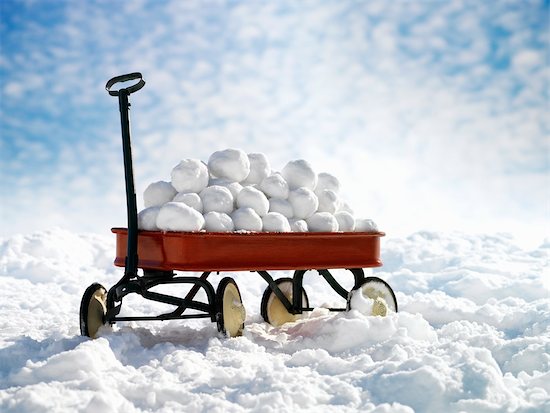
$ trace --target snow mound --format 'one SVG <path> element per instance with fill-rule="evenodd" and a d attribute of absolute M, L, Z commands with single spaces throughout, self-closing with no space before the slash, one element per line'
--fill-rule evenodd
<path fill-rule="evenodd" d="M 208 168 L 214 177 L 226 179 L 231 182 L 239 182 L 244 180 L 250 173 L 250 162 L 248 156 L 242 150 L 236 149 L 225 149 L 225 150 L 213 152 L 208 161 Z"/>
<path fill-rule="evenodd" d="M 163 181 L 159 181 L 150 184 L 145 190 L 143 196 L 144 200 L 144 204 L 146 208 L 154 206 L 161 206 L 167 202 L 170 202 L 176 194 L 176 190 L 171 183 Z"/>
<path fill-rule="evenodd" d="M 204 225 L 204 218 L 199 212 L 183 203 L 177 202 L 169 202 L 162 206 L 158 214 L 156 224 L 159 229 L 165 231 L 200 231 Z"/>
<path fill-rule="evenodd" d="M 171 178 L 172 186 L 179 192 L 189 192 L 200 193 L 208 184 L 209 175 L 208 173 L 208 169 L 204 163 L 196 159 L 184 159 L 171 170 Z"/>

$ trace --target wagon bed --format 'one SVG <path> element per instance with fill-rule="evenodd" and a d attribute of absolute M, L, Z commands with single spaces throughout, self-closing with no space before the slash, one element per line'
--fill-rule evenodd
<path fill-rule="evenodd" d="M 382 265 L 380 258 L 380 238 L 386 234 L 381 232 L 371 233 L 357 232 L 335 233 L 229 233 L 138 231 L 138 264 L 140 268 L 156 270 L 205 271 L 246 271 L 269 270 L 304 270 L 322 268 L 326 269 L 337 268 L 355 268 L 378 267 Z M 128 231 L 124 228 L 113 228 L 112 232 L 116 234 L 116 251 L 115 266 L 125 267 Z"/>

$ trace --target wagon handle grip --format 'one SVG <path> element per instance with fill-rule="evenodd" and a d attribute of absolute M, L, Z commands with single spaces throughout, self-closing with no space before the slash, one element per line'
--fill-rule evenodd
<path fill-rule="evenodd" d="M 119 96 L 120 91 L 124 89 L 126 90 L 128 95 L 138 91 L 146 84 L 142 77 L 142 74 L 138 72 L 133 73 L 117 76 L 113 78 L 108 81 L 105 87 L 108 93 L 112 96 Z M 117 90 L 111 90 L 111 87 L 118 83 L 131 81 L 134 80 L 139 80 L 139 81 L 131 86 Z"/>

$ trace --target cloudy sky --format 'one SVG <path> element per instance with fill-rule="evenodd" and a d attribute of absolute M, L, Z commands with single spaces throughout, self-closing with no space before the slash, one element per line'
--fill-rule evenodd
<path fill-rule="evenodd" d="M 478 233 L 509 232 L 521 240 L 541 241 L 550 232 L 549 1 L 205 1 L 1 1 L 0 37 L 0 171 L 1 175 L 0 236 L 59 226 L 76 231 L 108 232 L 111 226 L 125 226 L 124 184 L 117 100 L 106 93 L 103 86 L 112 76 L 140 70 L 148 84 L 131 98 L 134 160 L 139 206 L 143 190 L 152 180 L 169 180 L 170 170 L 183 158 L 207 159 L 213 151 L 230 147 L 266 154 L 276 170 L 292 159 L 305 158 L 318 170 L 332 173 L 341 179 L 344 195 L 358 215 L 372 218 L 390 235 L 405 235 L 416 230 L 455 230 Z"/>

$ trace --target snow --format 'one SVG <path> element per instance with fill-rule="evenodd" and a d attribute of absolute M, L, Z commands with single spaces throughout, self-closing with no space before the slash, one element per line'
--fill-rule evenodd
<path fill-rule="evenodd" d="M 327 212 L 318 212 L 313 214 L 313 215 L 306 219 L 307 225 L 310 232 L 334 232 L 338 231 L 338 222 L 335 217 L 331 214 Z"/>
<path fill-rule="evenodd" d="M 265 216 L 268 213 L 270 204 L 264 193 L 257 189 L 251 186 L 245 186 L 239 193 L 237 197 L 237 208 L 251 208 L 261 217 Z"/>
<path fill-rule="evenodd" d="M 204 163 L 197 159 L 184 159 L 172 169 L 171 174 L 172 186 L 179 192 L 191 192 L 198 193 L 207 187 L 209 178 L 208 168 Z"/>
<path fill-rule="evenodd" d="M 145 190 L 143 194 L 144 204 L 145 207 L 162 206 L 164 203 L 172 201 L 172 200 L 176 194 L 176 190 L 174 188 L 171 183 L 164 181 L 158 181 L 150 184 Z"/>
<path fill-rule="evenodd" d="M 232 213 L 231 217 L 234 223 L 235 229 L 237 231 L 244 231 L 261 232 L 263 227 L 262 218 L 257 214 L 255 210 L 249 207 L 241 207 L 236 210 Z"/>
<path fill-rule="evenodd" d="M 243 182 L 245 184 L 260 184 L 264 179 L 270 175 L 271 171 L 271 167 L 268 159 L 265 154 L 261 153 L 249 153 L 248 157 L 250 165 L 250 171 L 247 177 Z"/>
<path fill-rule="evenodd" d="M 300 188 L 290 191 L 289 195 L 288 200 L 292 207 L 294 213 L 294 217 L 300 219 L 306 219 L 315 213 L 318 207 L 318 201 L 317 197 L 313 192 L 313 191 L 305 187 L 300 187 Z"/>
<path fill-rule="evenodd" d="M 334 191 L 326 189 L 316 194 L 318 198 L 319 205 L 318 206 L 318 212 L 326 212 L 334 214 L 339 210 L 339 197 Z"/>
<path fill-rule="evenodd" d="M 234 225 L 233 221 L 230 216 L 224 213 L 212 211 L 204 214 L 205 224 L 205 230 L 213 232 L 226 232 L 234 230 Z"/>
<path fill-rule="evenodd" d="M 334 215 L 338 223 L 338 230 L 344 232 L 350 232 L 354 231 L 355 227 L 355 220 L 354 218 L 349 212 L 345 211 L 339 211 L 334 214 Z"/>
<path fill-rule="evenodd" d="M 384 266 L 373 272 L 392 286 L 399 302 L 399 312 L 383 317 L 365 316 L 358 312 L 331 313 L 321 306 L 346 305 L 315 272 L 306 273 L 305 288 L 315 311 L 298 321 L 276 328 L 263 323 L 258 308 L 266 284 L 259 275 L 247 272 L 211 274 L 214 286 L 224 275 L 236 278 L 248 314 L 243 337 L 224 339 L 218 334 L 215 325 L 206 320 L 120 323 L 102 329 L 96 341 L 79 336 L 78 313 L 81 296 L 87 285 L 98 281 L 109 289 L 121 278 L 123 270 L 112 265 L 115 250 L 114 235 L 76 234 L 59 229 L 0 239 L 0 275 L 3 287 L 0 295 L 0 412 L 74 411 L 177 412 L 243 411 L 412 412 L 541 412 L 550 411 L 550 326 L 549 241 L 534 250 L 521 249 L 505 234 L 471 234 L 416 232 L 405 238 L 384 238 L 381 249 Z M 122 308 L 126 313 L 153 315 L 166 310 L 164 305 L 128 296 Z M 338 280 L 350 287 L 352 278 L 347 271 L 333 272 Z M 292 276 L 287 272 L 272 272 L 275 277 Z M 171 292 L 177 286 L 164 286 Z"/>
<path fill-rule="evenodd" d="M 201 191 L 200 196 L 203 207 L 203 211 L 205 214 L 212 211 L 230 214 L 234 208 L 234 200 L 231 191 L 226 187 L 214 185 L 215 186 L 210 186 Z"/>
<path fill-rule="evenodd" d="M 194 209 L 201 213 L 203 212 L 203 205 L 202 201 L 200 197 L 197 193 L 179 193 L 173 198 L 173 202 L 181 202 Z"/>
<path fill-rule="evenodd" d="M 284 199 L 288 198 L 289 192 L 289 188 L 288 184 L 281 174 L 275 173 L 265 178 L 264 178 L 260 184 L 260 188 L 268 197 L 273 198 L 277 198 Z"/>
<path fill-rule="evenodd" d="M 290 189 L 295 189 L 303 187 L 313 190 L 317 183 L 317 176 L 311 165 L 308 161 L 301 159 L 290 161 L 282 168 L 281 172 L 282 175 L 288 183 Z"/>
<path fill-rule="evenodd" d="M 355 221 L 355 231 L 358 232 L 377 232 L 378 230 L 376 223 L 373 220 L 369 219 L 361 218 L 357 218 Z"/>
<path fill-rule="evenodd" d="M 275 212 L 270 212 L 262 217 L 263 229 L 264 232 L 290 232 L 291 228 L 287 218 L 283 215 L 279 213 Z"/>
<path fill-rule="evenodd" d="M 318 174 L 317 178 L 317 183 L 315 187 L 314 191 L 318 196 L 325 190 L 330 190 L 337 194 L 340 190 L 340 183 L 338 179 L 334 175 L 324 172 Z"/>
<path fill-rule="evenodd" d="M 283 214 L 287 218 L 293 218 L 294 214 L 292 206 L 286 199 L 274 198 L 269 198 L 269 212 L 277 212 Z"/>
<path fill-rule="evenodd" d="M 291 230 L 294 232 L 308 232 L 308 228 L 307 223 L 306 221 L 300 219 L 292 218 L 293 219 L 289 219 L 290 227 L 291 225 Z"/>
<path fill-rule="evenodd" d="M 168 202 L 161 207 L 157 217 L 156 224 L 159 229 L 165 231 L 200 231 L 204 225 L 204 219 L 201 213 L 181 202 Z"/>
<path fill-rule="evenodd" d="M 138 228 L 142 230 L 153 231 L 159 230 L 156 223 L 159 212 L 161 208 L 160 206 L 154 206 L 150 207 L 144 209 L 138 213 Z"/>
<path fill-rule="evenodd" d="M 208 168 L 210 172 L 214 177 L 226 179 L 232 182 L 239 182 L 244 180 L 250 172 L 250 162 L 246 153 L 239 149 L 226 149 L 224 150 L 214 152 L 210 157 L 208 161 Z"/>

